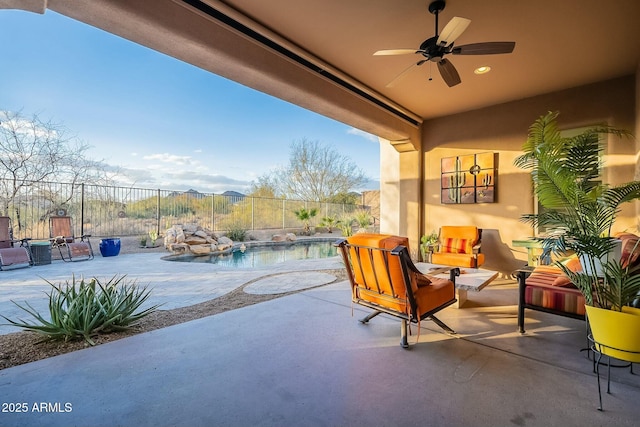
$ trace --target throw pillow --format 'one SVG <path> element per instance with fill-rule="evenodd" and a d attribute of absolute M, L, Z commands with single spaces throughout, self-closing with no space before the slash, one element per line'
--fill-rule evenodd
<path fill-rule="evenodd" d="M 416 282 L 418 287 L 420 288 L 421 287 L 428 286 L 432 283 L 431 282 L 426 276 L 419 274 L 417 274 L 416 277 Z"/>
<path fill-rule="evenodd" d="M 467 239 L 449 238 L 444 238 L 442 244 L 442 248 L 441 252 L 448 253 L 466 253 L 465 248 L 467 244 Z"/>
<path fill-rule="evenodd" d="M 562 275 L 558 277 L 557 277 L 552 284 L 552 286 L 561 287 L 575 287 L 575 286 L 566 275 Z"/>

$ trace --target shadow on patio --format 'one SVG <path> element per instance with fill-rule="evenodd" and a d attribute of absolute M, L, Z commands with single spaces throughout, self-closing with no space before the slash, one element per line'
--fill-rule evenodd
<path fill-rule="evenodd" d="M 0 426 L 35 425 L 224 426 L 347 426 L 398 425 L 463 426 L 636 425 L 640 412 L 640 380 L 626 369 L 613 370 L 612 395 L 603 395 L 605 412 L 597 411 L 597 386 L 591 363 L 580 349 L 586 346 L 584 322 L 536 312 L 527 312 L 527 335 L 517 333 L 516 283 L 498 280 L 479 293 L 472 295 L 465 309 L 447 308 L 439 316 L 459 333 L 452 337 L 426 320 L 417 345 L 415 324 L 408 351 L 399 347 L 399 321 L 381 315 L 365 326 L 356 321 L 366 313 L 359 307 L 350 308 L 350 289 L 345 281 L 125 339 L 93 348 L 0 371 L 0 394 L 4 403 L 27 402 L 28 413 L 0 413 Z M 49 402 L 48 409 L 61 409 L 54 413 L 33 411 L 33 403 Z"/>

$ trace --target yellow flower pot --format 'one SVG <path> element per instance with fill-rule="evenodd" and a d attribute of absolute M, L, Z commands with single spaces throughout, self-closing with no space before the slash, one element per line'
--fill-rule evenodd
<path fill-rule="evenodd" d="M 629 307 L 624 307 L 622 312 L 589 306 L 585 306 L 594 342 L 596 346 L 596 350 L 605 355 L 629 362 L 640 363 L 640 309 Z"/>
<path fill-rule="evenodd" d="M 585 306 L 594 345 L 594 349 L 599 355 L 595 364 L 598 383 L 599 399 L 599 410 L 603 411 L 599 369 L 601 356 L 604 355 L 609 356 L 608 371 L 610 371 L 611 364 L 610 359 L 612 357 L 624 361 L 635 363 L 640 363 L 640 309 L 629 307 L 622 307 L 622 312 L 589 306 Z M 610 393 L 610 372 L 607 374 L 607 393 Z"/>

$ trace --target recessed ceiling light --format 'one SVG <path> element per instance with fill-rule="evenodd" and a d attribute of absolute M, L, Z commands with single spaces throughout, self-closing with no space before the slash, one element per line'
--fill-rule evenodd
<path fill-rule="evenodd" d="M 474 70 L 474 73 L 479 75 L 482 74 L 488 73 L 491 69 L 491 67 L 487 66 L 481 66 Z"/>

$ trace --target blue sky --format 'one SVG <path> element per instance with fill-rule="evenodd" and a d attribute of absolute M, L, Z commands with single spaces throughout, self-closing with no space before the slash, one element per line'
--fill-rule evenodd
<path fill-rule="evenodd" d="M 0 10 L 0 36 L 2 40 L 2 60 L 0 68 L 0 110 L 20 111 L 27 117 L 37 114 L 41 119 L 63 124 L 73 134 L 92 147 L 88 154 L 91 158 L 124 168 L 129 177 L 120 182 L 138 187 L 183 190 L 193 188 L 202 192 L 246 191 L 251 181 L 278 166 L 288 163 L 291 142 L 306 138 L 330 146 L 357 164 L 371 181 L 363 189 L 377 189 L 379 185 L 379 144 L 376 138 L 343 124 L 241 85 L 111 34 L 50 11 L 42 15 L 21 11 Z"/>

